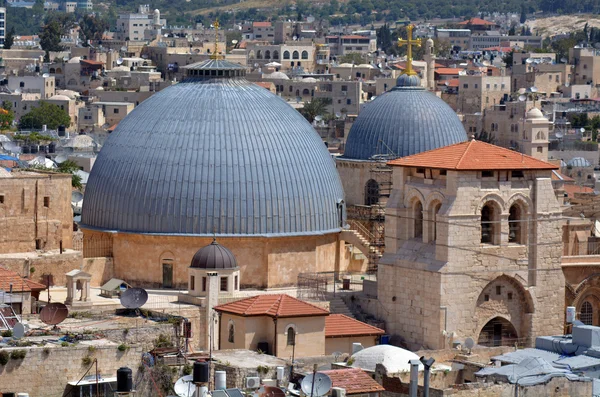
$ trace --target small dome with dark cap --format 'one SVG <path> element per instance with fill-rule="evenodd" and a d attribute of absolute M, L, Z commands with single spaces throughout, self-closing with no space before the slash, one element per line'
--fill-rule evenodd
<path fill-rule="evenodd" d="M 235 257 L 231 251 L 225 247 L 220 245 L 215 239 L 212 243 L 198 250 L 192 259 L 190 268 L 213 269 L 235 269 L 238 267 Z"/>

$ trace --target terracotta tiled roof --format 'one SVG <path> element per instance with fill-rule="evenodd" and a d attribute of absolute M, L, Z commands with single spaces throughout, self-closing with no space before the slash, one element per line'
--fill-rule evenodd
<path fill-rule="evenodd" d="M 459 87 L 459 79 L 451 79 L 444 81 L 444 84 L 449 87 Z"/>
<path fill-rule="evenodd" d="M 118 123 L 117 123 L 113 125 L 108 128 L 107 131 L 112 132 L 115 130 L 118 125 Z"/>
<path fill-rule="evenodd" d="M 294 317 L 325 316 L 330 315 L 327 310 L 284 294 L 279 294 L 275 295 L 259 295 L 214 307 L 217 311 L 246 316 Z"/>
<path fill-rule="evenodd" d="M 468 20 L 458 23 L 458 25 L 475 25 L 490 26 L 494 26 L 497 24 L 496 23 L 484 20 L 480 18 L 472 18 Z"/>
<path fill-rule="evenodd" d="M 272 26 L 271 22 L 253 22 L 253 27 L 270 27 Z"/>
<path fill-rule="evenodd" d="M 386 331 L 341 314 L 331 314 L 326 318 L 325 325 L 325 336 L 328 337 L 364 336 L 379 335 L 383 335 Z"/>
<path fill-rule="evenodd" d="M 347 395 L 373 393 L 382 392 L 386 390 L 368 374 L 364 371 L 358 368 L 353 368 L 351 369 L 329 370 L 321 372 L 327 375 L 331 378 L 333 387 L 337 387 L 345 389 Z"/>
<path fill-rule="evenodd" d="M 471 140 L 420 153 L 390 161 L 389 165 L 398 166 L 419 167 L 454 170 L 526 170 L 530 169 L 545 170 L 554 170 L 560 167 L 505 148 L 474 140 Z"/>
<path fill-rule="evenodd" d="M 368 39 L 368 37 L 357 35 L 344 35 L 346 36 L 341 36 L 342 39 Z"/>
<path fill-rule="evenodd" d="M 255 82 L 255 84 L 266 89 L 270 90 L 272 86 L 274 86 L 275 85 L 271 82 Z"/>
<path fill-rule="evenodd" d="M 464 69 L 460 68 L 448 68 L 442 67 L 444 68 L 439 68 L 435 69 L 435 73 L 442 75 L 457 75 Z"/>
<path fill-rule="evenodd" d="M 594 191 L 592 188 L 573 184 L 565 184 L 563 187 L 564 190 L 570 198 L 574 198 L 576 193 L 593 193 Z"/>
<path fill-rule="evenodd" d="M 510 47 L 506 47 L 494 46 L 492 47 L 488 47 L 481 50 L 491 51 L 506 52 L 511 52 L 512 50 L 512 48 Z"/>
<path fill-rule="evenodd" d="M 10 285 L 12 285 L 13 292 L 17 293 L 22 292 L 30 292 L 33 290 L 41 290 L 46 289 L 45 285 L 23 278 L 17 273 L 13 271 L 0 267 L 0 290 L 3 290 L 7 292 L 10 291 Z"/>

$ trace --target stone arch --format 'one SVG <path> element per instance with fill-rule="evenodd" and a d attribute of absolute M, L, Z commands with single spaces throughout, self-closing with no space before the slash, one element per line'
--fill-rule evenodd
<path fill-rule="evenodd" d="M 426 201 L 423 195 L 419 190 L 412 188 L 407 193 L 405 197 L 404 204 L 405 208 L 409 208 L 411 207 L 414 200 L 417 199 L 421 201 L 423 203 L 427 202 Z"/>
<path fill-rule="evenodd" d="M 264 59 L 265 58 L 267 60 L 271 59 L 271 54 L 270 50 L 266 50 L 265 53 Z"/>
<path fill-rule="evenodd" d="M 514 193 L 506 202 L 506 208 L 511 208 L 509 207 L 516 203 L 520 203 L 523 207 L 527 213 L 529 213 L 531 208 L 533 208 L 533 204 L 532 203 L 531 198 L 521 193 Z"/>
<path fill-rule="evenodd" d="M 433 202 L 437 201 L 438 202 L 443 203 L 445 199 L 445 197 L 442 193 L 438 191 L 435 191 L 427 195 L 424 205 L 428 208 L 430 208 Z"/>
<path fill-rule="evenodd" d="M 279 53 L 276 49 L 275 51 L 274 49 L 272 57 L 274 60 L 278 60 L 279 58 Z"/>
<path fill-rule="evenodd" d="M 426 214 L 426 227 L 427 231 L 428 241 L 432 242 L 436 241 L 439 235 L 438 219 L 437 218 L 441 210 L 443 203 L 444 196 L 440 194 L 435 193 L 431 194 L 427 197 Z"/>
<path fill-rule="evenodd" d="M 248 58 L 250 59 L 254 59 L 255 58 L 255 54 L 254 50 L 250 50 L 248 54 Z"/>
<path fill-rule="evenodd" d="M 480 214 L 483 207 L 485 205 L 489 202 L 493 202 L 500 207 L 501 212 L 504 212 L 505 206 L 505 201 L 498 194 L 492 193 L 488 193 L 490 194 L 485 195 L 480 201 L 476 210 L 476 214 L 478 215 Z"/>
<path fill-rule="evenodd" d="M 290 58 L 290 52 L 286 50 L 286 51 L 283 52 L 283 59 L 285 60 L 289 60 Z"/>
<path fill-rule="evenodd" d="M 162 272 L 162 288 L 173 288 L 175 285 L 175 266 L 176 262 L 174 253 L 168 250 L 161 252 L 159 258 L 159 262 L 158 264 L 159 268 L 159 272 Z"/>
<path fill-rule="evenodd" d="M 600 273 L 593 273 L 587 277 L 573 289 L 573 298 L 570 305 L 575 307 L 578 314 L 580 314 L 582 307 L 585 302 L 589 302 L 593 308 L 593 325 L 600 325 Z"/>
<path fill-rule="evenodd" d="M 297 51 L 293 51 L 292 55 L 292 59 L 297 60 L 299 59 L 299 52 Z"/>
<path fill-rule="evenodd" d="M 501 232 L 502 226 L 501 221 L 502 209 L 498 202 L 491 200 L 487 200 L 482 207 L 480 213 L 480 228 L 481 244 L 488 244 L 499 245 L 501 242 Z"/>
<path fill-rule="evenodd" d="M 365 185 L 365 205 L 370 206 L 378 203 L 379 199 L 379 185 L 377 181 L 373 179 L 369 179 Z"/>
<path fill-rule="evenodd" d="M 301 58 L 304 60 L 308 60 L 309 57 L 308 52 L 309 51 L 303 50 L 301 54 Z"/>
<path fill-rule="evenodd" d="M 291 346 L 295 344 L 296 342 L 296 338 L 298 333 L 296 324 L 292 323 L 285 325 L 285 330 L 284 334 L 286 335 L 286 345 Z"/>
<path fill-rule="evenodd" d="M 228 332 L 228 342 L 231 343 L 235 343 L 235 323 L 233 319 L 229 319 L 227 328 Z"/>
<path fill-rule="evenodd" d="M 518 244 L 527 244 L 528 238 L 528 221 L 529 215 L 526 204 L 522 199 L 517 199 L 507 204 L 509 214 L 508 219 L 508 242 Z"/>
<path fill-rule="evenodd" d="M 514 343 L 519 341 L 519 334 L 512 322 L 503 316 L 499 315 L 492 317 L 482 326 L 477 335 L 477 344 L 490 347 L 497 346 L 512 346 Z"/>
<path fill-rule="evenodd" d="M 263 58 L 262 51 L 263 50 L 257 50 L 256 57 L 256 59 L 261 59 Z"/>
<path fill-rule="evenodd" d="M 516 331 L 517 338 L 528 338 L 531 332 L 532 323 L 532 319 L 535 308 L 532 296 L 517 279 L 506 274 L 502 274 L 487 283 L 482 289 L 475 303 L 476 335 L 479 339 L 483 330 L 495 318 L 499 317 L 505 320 L 512 325 Z"/>

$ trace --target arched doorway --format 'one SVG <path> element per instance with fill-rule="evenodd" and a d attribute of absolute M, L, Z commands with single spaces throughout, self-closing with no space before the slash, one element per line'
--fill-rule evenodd
<path fill-rule="evenodd" d="M 365 186 L 365 205 L 369 206 L 377 204 L 379 200 L 379 185 L 376 180 L 371 179 L 369 180 L 368 180 Z"/>
<path fill-rule="evenodd" d="M 491 347 L 496 346 L 511 346 L 518 342 L 518 334 L 511 322 L 501 317 L 495 317 L 486 323 L 486 324 L 482 329 L 479 335 L 478 342 L 479 345 Z"/>

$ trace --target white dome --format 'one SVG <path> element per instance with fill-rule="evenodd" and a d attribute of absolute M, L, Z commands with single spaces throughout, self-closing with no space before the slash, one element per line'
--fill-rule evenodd
<path fill-rule="evenodd" d="M 263 78 L 268 79 L 276 79 L 289 80 L 289 78 L 285 73 L 281 72 L 274 72 L 272 73 L 263 75 Z"/>
<path fill-rule="evenodd" d="M 353 64 L 347 63 L 343 63 L 337 66 L 340 67 L 350 67 L 350 68 L 354 66 Z"/>
<path fill-rule="evenodd" d="M 56 95 L 63 95 L 68 97 L 71 99 L 75 99 L 81 95 L 77 92 L 72 90 L 56 90 Z"/>
<path fill-rule="evenodd" d="M 74 57 L 70 59 L 67 63 L 71 64 L 78 63 L 81 61 L 81 57 Z"/>
<path fill-rule="evenodd" d="M 375 69 L 375 67 L 373 65 L 369 64 L 359 64 L 358 67 L 360 68 L 364 68 Z"/>
<path fill-rule="evenodd" d="M 54 100 L 69 101 L 72 99 L 65 95 L 55 95 L 51 97 L 50 96 L 49 100 Z"/>
<path fill-rule="evenodd" d="M 94 146 L 94 140 L 90 136 L 81 134 L 83 135 L 78 135 L 71 139 L 70 140 L 65 146 L 66 147 L 70 147 L 76 149 L 82 149 L 93 148 Z"/>
<path fill-rule="evenodd" d="M 533 108 L 529 110 L 526 115 L 526 119 L 530 120 L 533 119 L 546 119 L 543 114 L 540 110 L 536 108 Z"/>
<path fill-rule="evenodd" d="M 409 360 L 419 360 L 419 356 L 412 352 L 392 345 L 377 345 L 362 350 L 352 355 L 353 362 L 352 367 L 370 371 L 375 371 L 376 365 L 381 364 L 384 366 L 388 374 L 392 374 L 402 372 L 410 372 L 410 367 Z M 419 364 L 419 370 L 423 370 L 422 364 Z"/>
<path fill-rule="evenodd" d="M 311 77 L 306 77 L 308 78 L 304 78 L 303 77 L 302 82 L 309 82 L 313 83 L 318 81 L 316 79 Z"/>

